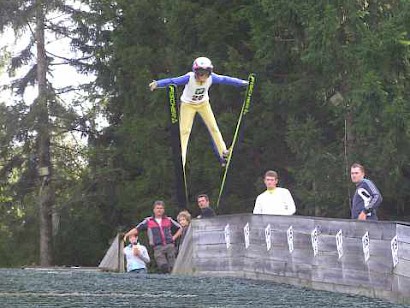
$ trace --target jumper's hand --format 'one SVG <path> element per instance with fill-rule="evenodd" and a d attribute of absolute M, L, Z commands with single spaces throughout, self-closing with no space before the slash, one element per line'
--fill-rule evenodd
<path fill-rule="evenodd" d="M 359 215 L 358 218 L 360 220 L 366 220 L 367 216 L 365 212 L 362 211 Z"/>
<path fill-rule="evenodd" d="M 149 85 L 150 90 L 153 91 L 157 88 L 157 83 L 154 79 L 154 81 L 152 81 Z"/>

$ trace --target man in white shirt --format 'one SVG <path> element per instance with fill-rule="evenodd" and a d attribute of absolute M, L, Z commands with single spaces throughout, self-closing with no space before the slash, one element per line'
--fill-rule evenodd
<path fill-rule="evenodd" d="M 278 176 L 277 172 L 269 170 L 265 173 L 264 180 L 267 190 L 258 196 L 256 200 L 254 209 L 253 214 L 281 215 L 293 215 L 296 211 L 295 203 L 289 190 L 284 188 L 277 187 L 278 181 Z"/>

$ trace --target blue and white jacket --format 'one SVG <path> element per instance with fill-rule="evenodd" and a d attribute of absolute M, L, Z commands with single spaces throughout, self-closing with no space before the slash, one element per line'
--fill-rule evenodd
<path fill-rule="evenodd" d="M 182 76 L 163 79 L 156 81 L 158 87 L 164 87 L 168 86 L 172 84 L 179 86 L 185 85 L 184 90 L 181 96 L 181 102 L 191 104 L 199 104 L 204 102 L 209 101 L 209 89 L 212 84 L 221 84 L 234 86 L 238 87 L 245 86 L 249 83 L 245 80 L 242 80 L 237 78 L 226 76 L 213 73 L 204 82 L 200 82 L 195 79 L 195 72 L 189 72 Z"/>
<path fill-rule="evenodd" d="M 382 196 L 380 192 L 372 181 L 368 179 L 364 179 L 356 185 L 356 190 L 352 200 L 351 215 L 352 219 L 357 219 L 359 215 L 362 211 L 366 213 L 368 220 L 378 220 L 376 213 L 376 210 L 380 205 L 382 201 Z"/>

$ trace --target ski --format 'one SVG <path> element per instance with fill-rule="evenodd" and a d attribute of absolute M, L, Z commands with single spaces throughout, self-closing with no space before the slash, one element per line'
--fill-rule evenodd
<path fill-rule="evenodd" d="M 255 74 L 251 73 L 248 78 L 248 85 L 246 91 L 244 100 L 240 114 L 237 123 L 232 142 L 229 155 L 227 159 L 226 165 L 223 172 L 221 184 L 219 191 L 218 199 L 217 200 L 216 207 L 219 207 L 220 202 L 223 194 L 226 183 L 228 173 L 235 147 L 239 138 L 240 129 L 243 124 L 245 118 L 249 111 L 251 103 L 251 99 L 253 92 L 256 79 Z"/>
<path fill-rule="evenodd" d="M 167 92 L 170 121 L 170 130 L 171 144 L 173 156 L 175 172 L 176 183 L 177 199 L 179 208 L 186 209 L 188 204 L 188 193 L 185 168 L 182 163 L 181 150 L 180 132 L 179 125 L 179 116 L 177 102 L 177 94 L 175 85 L 171 85 L 167 87 Z"/>

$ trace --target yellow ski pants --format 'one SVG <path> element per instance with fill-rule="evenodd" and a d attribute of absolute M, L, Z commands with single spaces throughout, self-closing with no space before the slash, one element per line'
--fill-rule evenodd
<path fill-rule="evenodd" d="M 195 115 L 199 113 L 203 120 L 209 132 L 220 157 L 222 157 L 223 151 L 227 149 L 224 141 L 211 108 L 209 101 L 204 102 L 199 104 L 193 104 L 181 102 L 180 107 L 180 129 L 181 151 L 182 160 L 183 166 L 185 166 L 187 149 L 189 139 L 192 128 Z"/>

